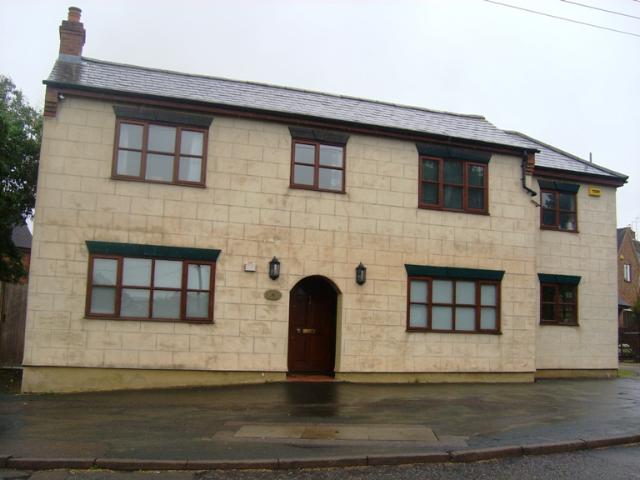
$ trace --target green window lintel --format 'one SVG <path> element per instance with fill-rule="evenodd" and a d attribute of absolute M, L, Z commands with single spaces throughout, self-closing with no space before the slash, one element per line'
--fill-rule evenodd
<path fill-rule="evenodd" d="M 549 274 L 539 273 L 538 275 L 540 283 L 562 284 L 569 285 L 578 285 L 581 279 L 581 276 L 562 275 L 556 274 Z"/>
<path fill-rule="evenodd" d="M 409 276 L 425 276 L 446 278 L 459 279 L 490 280 L 499 281 L 503 278 L 505 271 L 499 270 L 472 269 L 468 268 L 446 267 L 426 266 L 405 264 L 406 271 Z"/>
<path fill-rule="evenodd" d="M 153 245 L 121 243 L 96 241 L 86 241 L 87 248 L 91 254 L 114 255 L 137 257 L 145 257 L 186 260 L 216 261 L 221 251 L 216 249 L 189 248 L 187 247 L 173 247 Z"/>
<path fill-rule="evenodd" d="M 487 152 L 463 148 L 443 145 L 422 143 L 417 143 L 416 145 L 420 155 L 438 157 L 438 158 L 449 159 L 465 160 L 480 163 L 488 163 L 491 157 L 491 153 Z"/>
<path fill-rule="evenodd" d="M 580 184 L 574 184 L 554 181 L 544 180 L 538 179 L 538 183 L 542 189 L 553 190 L 562 192 L 573 193 L 577 193 L 580 187 Z"/>

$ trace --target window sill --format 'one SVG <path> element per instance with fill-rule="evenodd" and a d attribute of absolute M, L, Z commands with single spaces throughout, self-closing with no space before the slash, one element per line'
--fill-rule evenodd
<path fill-rule="evenodd" d="M 487 211 L 460 210 L 456 209 L 450 209 L 442 207 L 436 207 L 419 204 L 417 209 L 428 210 L 457 213 L 477 215 L 490 216 L 490 213 Z"/>
<path fill-rule="evenodd" d="M 428 329 L 410 328 L 406 328 L 406 333 L 426 333 L 449 334 L 470 334 L 475 335 L 479 334 L 486 335 L 502 335 L 502 331 L 472 331 L 450 330 L 438 330 Z"/>
<path fill-rule="evenodd" d="M 142 183 L 160 185 L 168 185 L 184 187 L 206 188 L 206 184 L 198 182 L 166 182 L 162 181 L 152 180 L 143 179 L 135 177 L 121 176 L 112 175 L 110 180 L 121 181 L 128 181 Z"/>
<path fill-rule="evenodd" d="M 577 323 L 566 323 L 550 322 L 542 321 L 538 324 L 541 326 L 557 326 L 574 327 L 578 327 L 581 326 Z"/>
<path fill-rule="evenodd" d="M 541 225 L 540 228 L 542 230 L 549 231 L 553 231 L 565 233 L 571 233 L 575 234 L 580 233 L 578 229 L 574 230 L 566 230 L 554 227 Z"/>
<path fill-rule="evenodd" d="M 120 321 L 130 321 L 153 322 L 169 323 L 192 324 L 214 324 L 215 322 L 211 319 L 201 319 L 203 320 L 195 319 L 182 320 L 176 319 L 150 318 L 130 317 L 120 317 L 120 318 L 107 315 L 85 315 L 83 319 L 90 320 L 97 320 Z"/>
<path fill-rule="evenodd" d="M 303 190 L 310 191 L 321 192 L 337 194 L 346 194 L 346 191 L 342 190 L 340 191 L 336 190 L 324 189 L 317 188 L 309 186 L 298 185 L 290 184 L 289 187 L 291 189 Z"/>

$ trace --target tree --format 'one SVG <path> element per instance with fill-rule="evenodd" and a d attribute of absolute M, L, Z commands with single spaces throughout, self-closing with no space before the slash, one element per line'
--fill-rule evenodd
<path fill-rule="evenodd" d="M 35 203 L 36 185 L 42 127 L 42 115 L 28 104 L 21 91 L 17 89 L 10 79 L 0 74 L 0 277 L 0 281 L 16 282 L 26 273 L 21 261 L 21 254 L 11 239 L 12 230 L 16 226 L 25 224 L 26 220 L 32 213 Z"/>

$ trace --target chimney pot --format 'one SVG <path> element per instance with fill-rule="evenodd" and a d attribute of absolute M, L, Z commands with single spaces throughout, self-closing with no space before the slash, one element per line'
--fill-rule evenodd
<path fill-rule="evenodd" d="M 69 7 L 68 14 L 68 21 L 73 22 L 80 22 L 81 14 L 81 9 L 77 7 Z"/>

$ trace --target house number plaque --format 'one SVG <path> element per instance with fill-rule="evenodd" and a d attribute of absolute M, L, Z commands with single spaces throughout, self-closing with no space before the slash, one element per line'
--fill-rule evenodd
<path fill-rule="evenodd" d="M 281 292 L 277 290 L 267 290 L 264 294 L 265 299 L 273 301 L 275 301 L 279 300 L 282 296 Z"/>

